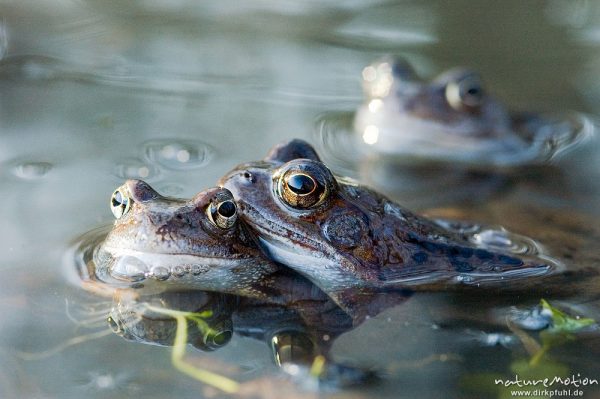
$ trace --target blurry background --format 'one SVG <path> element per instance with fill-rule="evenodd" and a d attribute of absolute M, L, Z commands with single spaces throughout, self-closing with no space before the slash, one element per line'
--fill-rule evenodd
<path fill-rule="evenodd" d="M 600 2 L 584 0 L 512 1 L 388 1 L 280 0 L 276 1 L 110 0 L 0 1 L 0 256 L 0 397 L 119 397 L 130 395 L 197 397 L 204 392 L 199 384 L 172 370 L 167 349 L 127 343 L 115 335 L 68 348 L 42 360 L 23 360 L 20 352 L 42 352 L 86 331 L 67 318 L 65 308 L 80 303 L 109 308 L 111 303 L 99 304 L 66 281 L 64 255 L 71 242 L 86 231 L 113 220 L 107 203 L 111 192 L 127 178 L 143 178 L 164 194 L 187 197 L 211 185 L 235 164 L 261 158 L 272 144 L 287 138 L 302 137 L 320 146 L 315 134 L 317 116 L 325 112 L 352 111 L 362 102 L 361 69 L 379 56 L 390 53 L 405 56 L 425 78 L 457 64 L 479 69 L 490 91 L 515 108 L 555 112 L 575 109 L 596 116 L 600 111 Z M 386 365 L 393 359 L 427 358 L 429 351 L 450 352 L 456 336 L 435 334 L 416 300 L 366 325 L 340 344 L 341 356 Z M 583 155 L 571 157 L 563 162 L 564 182 L 538 192 L 520 191 L 524 202 L 597 215 L 599 162 L 595 151 L 583 149 Z M 459 368 L 453 364 L 437 364 L 424 373 L 399 371 L 371 395 L 397 394 L 400 385 L 407 396 L 436 397 L 440 390 L 458 389 Z M 240 379 L 274 372 L 265 344 L 237 338 L 229 346 L 209 356 L 241 365 Z M 387 342 L 374 357 L 368 345 Z M 386 330 L 388 320 L 398 322 Z"/>

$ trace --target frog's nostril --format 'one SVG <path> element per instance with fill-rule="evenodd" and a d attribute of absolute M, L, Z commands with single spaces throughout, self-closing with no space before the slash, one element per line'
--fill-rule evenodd
<path fill-rule="evenodd" d="M 254 183 L 255 179 L 251 172 L 247 171 L 244 171 L 242 175 L 246 181 L 246 182 L 250 183 Z"/>

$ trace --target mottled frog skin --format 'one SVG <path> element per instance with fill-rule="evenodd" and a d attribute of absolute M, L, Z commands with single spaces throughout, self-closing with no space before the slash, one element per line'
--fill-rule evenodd
<path fill-rule="evenodd" d="M 152 284 L 177 288 L 198 289 L 242 295 L 265 296 L 256 287 L 279 267 L 265 257 L 251 238 L 237 216 L 237 209 L 230 192 L 221 188 L 212 188 L 198 194 L 190 200 L 176 199 L 162 196 L 146 183 L 139 180 L 129 180 L 115 191 L 111 199 L 111 209 L 117 219 L 104 241 L 97 250 L 94 257 L 96 266 L 94 273 L 101 280 L 114 283 L 124 281 L 136 286 Z"/>
<path fill-rule="evenodd" d="M 531 113 L 519 113 L 509 112 L 505 105 L 487 92 L 478 73 L 464 68 L 456 68 L 447 71 L 430 81 L 421 80 L 406 61 L 386 58 L 366 67 L 363 71 L 363 84 L 366 100 L 356 113 L 354 124 L 363 146 L 379 154 L 398 155 L 409 157 L 504 166 L 523 163 L 551 155 L 545 145 L 572 135 L 574 127 L 571 122 L 551 120 Z"/>
<path fill-rule="evenodd" d="M 305 141 L 294 140 L 275 146 L 264 160 L 240 165 L 221 179 L 220 184 L 231 191 L 237 203 L 241 218 L 248 224 L 257 236 L 262 248 L 270 258 L 305 275 L 326 292 L 335 297 L 344 290 L 414 287 L 435 284 L 441 287 L 462 283 L 477 285 L 546 274 L 553 270 L 553 265 L 536 258 L 527 258 L 488 249 L 477 245 L 464 236 L 405 209 L 381 195 L 350 180 L 335 177 L 320 160 L 314 149 Z"/>

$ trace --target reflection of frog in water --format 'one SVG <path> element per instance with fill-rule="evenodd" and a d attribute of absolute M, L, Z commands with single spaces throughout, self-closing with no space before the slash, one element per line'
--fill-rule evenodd
<path fill-rule="evenodd" d="M 196 348 L 205 351 L 212 351 L 224 346 L 230 341 L 234 333 L 264 341 L 271 349 L 274 362 L 284 370 L 302 368 L 308 370 L 319 356 L 325 361 L 318 377 L 319 383 L 340 386 L 362 383 L 373 376 L 372 372 L 332 362 L 328 354 L 335 338 L 354 327 L 353 318 L 336 306 L 329 297 L 301 276 L 283 271 L 270 276 L 273 290 L 289 290 L 285 304 L 275 304 L 271 301 L 196 290 L 192 291 L 169 291 L 158 294 L 143 295 L 134 289 L 120 290 L 115 297 L 108 321 L 114 332 L 131 341 L 157 345 L 169 346 L 174 344 L 178 326 L 176 321 L 169 313 L 189 314 L 187 321 L 187 342 Z M 405 297 L 399 297 L 400 302 Z"/>
<path fill-rule="evenodd" d="M 465 69 L 451 69 L 429 82 L 422 81 L 405 61 L 386 59 L 373 64 L 363 69 L 363 83 L 367 101 L 357 112 L 355 118 L 355 127 L 363 143 L 377 154 L 438 161 L 457 161 L 484 167 L 488 165 L 510 166 L 547 159 L 579 137 L 582 129 L 580 120 L 553 120 L 529 113 L 510 113 L 503 104 L 487 93 L 479 75 L 473 71 Z"/>

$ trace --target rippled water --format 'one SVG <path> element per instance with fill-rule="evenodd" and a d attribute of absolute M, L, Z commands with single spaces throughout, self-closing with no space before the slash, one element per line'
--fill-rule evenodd
<path fill-rule="evenodd" d="M 600 115 L 599 57 L 600 7 L 596 2 L 581 0 L 453 2 L 433 1 L 297 1 L 197 2 L 44 0 L 0 3 L 0 190 L 2 197 L 0 307 L 0 398 L 211 397 L 218 393 L 172 368 L 169 348 L 129 342 L 110 332 L 105 320 L 112 307 L 112 291 L 86 292 L 65 268 L 72 244 L 81 234 L 113 221 L 108 204 L 111 192 L 127 178 L 148 179 L 163 194 L 187 197 L 211 185 L 236 163 L 262 158 L 272 143 L 297 136 L 313 142 L 336 173 L 364 180 L 413 209 L 436 217 L 499 226 L 536 240 L 521 245 L 559 259 L 567 269 L 590 271 L 600 267 L 599 231 L 600 149 L 594 138 L 547 164 L 525 167 L 490 175 L 459 169 L 440 175 L 437 164 L 426 170 L 369 158 L 357 164 L 361 152 L 337 133 L 352 129 L 352 115 L 363 102 L 360 71 L 373 60 L 390 53 L 406 57 L 424 77 L 459 64 L 479 69 L 491 91 L 515 109 L 540 111 L 552 115 L 579 112 L 592 122 Z M 505 316 L 512 311 L 529 313 L 541 298 L 535 295 L 418 294 L 335 339 L 332 356 L 381 370 L 386 377 L 378 384 L 330 394 L 336 397 L 499 397 L 484 389 L 492 375 L 508 372 L 515 360 L 526 356 L 523 346 L 506 326 Z M 245 381 L 261 380 L 263 396 L 279 391 L 279 372 L 265 342 L 236 335 L 229 344 L 214 352 L 190 352 L 194 362 Z M 600 282 L 595 278 L 574 279 L 549 288 L 544 298 L 572 313 L 600 320 L 597 296 Z M 552 360 L 573 372 L 600 379 L 598 334 L 591 331 L 552 352 Z M 503 236 L 483 229 L 472 238 L 503 246 Z M 599 395 L 598 388 L 585 390 L 590 398 Z M 288 396 L 298 394 L 292 383 Z"/>

